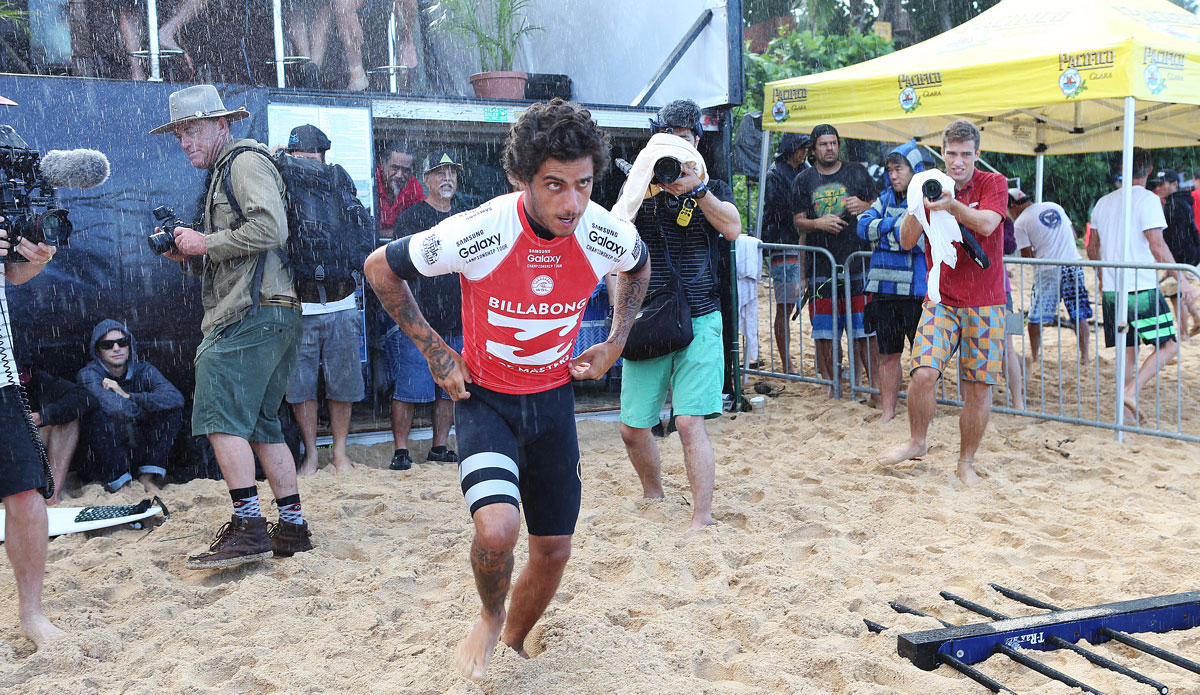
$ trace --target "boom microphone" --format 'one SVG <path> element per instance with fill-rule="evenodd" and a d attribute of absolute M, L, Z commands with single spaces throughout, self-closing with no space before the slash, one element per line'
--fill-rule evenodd
<path fill-rule="evenodd" d="M 51 150 L 42 157 L 40 163 L 40 171 L 46 181 L 57 187 L 78 188 L 85 189 L 100 185 L 108 178 L 110 171 L 109 161 L 103 153 L 93 149 L 75 149 L 73 150 Z"/>

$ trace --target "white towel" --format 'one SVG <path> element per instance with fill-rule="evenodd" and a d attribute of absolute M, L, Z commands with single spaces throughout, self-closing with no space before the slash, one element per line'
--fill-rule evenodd
<path fill-rule="evenodd" d="M 946 174 L 936 169 L 915 174 L 908 185 L 907 202 L 908 214 L 916 217 L 923 228 L 929 246 L 932 264 L 927 277 L 927 293 L 929 300 L 936 303 L 940 301 L 940 275 L 942 262 L 952 268 L 956 265 L 958 255 L 953 243 L 963 241 L 957 220 L 948 212 L 940 210 L 927 215 L 925 209 L 922 188 L 924 182 L 929 179 L 937 179 L 942 185 L 944 192 L 950 196 L 954 196 L 954 181 Z"/>
<path fill-rule="evenodd" d="M 761 275 L 762 265 L 762 258 L 759 248 L 761 240 L 749 234 L 740 234 L 734 243 L 737 267 L 737 277 L 742 278 L 752 278 L 756 280 Z"/>
<path fill-rule="evenodd" d="M 650 183 L 653 176 L 653 164 L 666 155 L 673 157 L 682 163 L 691 165 L 697 172 L 701 181 L 707 183 L 709 179 L 703 157 L 688 142 L 677 136 L 664 133 L 654 134 L 634 161 L 618 199 L 611 212 L 622 219 L 633 221 L 643 200 L 658 193 L 659 187 Z"/>
<path fill-rule="evenodd" d="M 748 234 L 741 234 L 734 243 L 735 247 L 738 302 L 739 332 L 745 340 L 743 369 L 751 362 L 757 361 L 759 356 L 758 333 L 758 280 L 762 272 L 763 260 L 759 247 L 761 240 Z"/>

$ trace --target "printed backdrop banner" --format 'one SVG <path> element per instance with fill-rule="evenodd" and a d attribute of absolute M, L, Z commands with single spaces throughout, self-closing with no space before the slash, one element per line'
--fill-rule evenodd
<path fill-rule="evenodd" d="M 837 124 L 841 136 L 896 142 L 916 139 L 939 145 L 941 130 L 952 120 L 965 116 L 986 132 L 986 150 L 1026 154 L 1121 150 L 1123 98 L 1137 98 L 1136 144 L 1143 147 L 1196 146 L 1200 118 L 1200 19 L 1165 0 L 1005 0 L 976 18 L 934 38 L 892 54 L 837 70 L 768 83 L 765 93 L 764 129 L 803 132 L 820 123 Z"/>

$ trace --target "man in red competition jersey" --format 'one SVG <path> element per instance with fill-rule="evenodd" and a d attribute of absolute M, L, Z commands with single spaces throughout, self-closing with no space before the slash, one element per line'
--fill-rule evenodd
<path fill-rule="evenodd" d="M 943 153 L 947 175 L 955 182 L 954 196 L 945 191 L 937 200 L 923 199 L 926 211 L 947 210 L 964 229 L 974 234 L 991 262 L 987 269 L 981 269 L 958 244 L 956 266 L 942 268 L 940 281 L 941 301 L 935 304 L 926 297 L 912 352 L 911 383 L 908 395 L 910 441 L 884 454 L 880 462 L 886 465 L 924 456 L 928 451 L 926 435 L 936 410 L 935 387 L 946 365 L 957 350 L 960 356 L 964 405 L 960 417 L 960 450 L 956 475 L 968 487 L 982 481 L 974 469 L 974 457 L 987 424 L 991 401 L 991 387 L 1003 374 L 1005 335 L 1005 276 L 1002 228 L 1008 205 L 1007 181 L 1002 175 L 979 170 L 974 165 L 980 154 L 981 132 L 969 121 L 955 120 L 943 132 Z M 912 249 L 924 232 L 918 219 L 910 213 L 901 223 L 901 246 Z M 927 267 L 933 269 L 932 255 L 926 246 Z"/>
<path fill-rule="evenodd" d="M 484 677 L 498 639 L 526 658 L 524 640 L 557 591 L 569 555 L 582 490 L 571 379 L 600 379 L 619 356 L 650 279 L 649 257 L 634 227 L 590 200 L 594 179 L 609 166 L 609 140 L 583 108 L 557 99 L 532 105 L 511 128 L 502 157 L 506 174 L 523 188 L 376 250 L 366 261 L 365 273 L 385 308 L 426 357 L 434 379 L 454 399 L 461 487 L 474 521 L 475 535 L 469 556 L 482 606 L 481 617 L 457 648 L 456 664 L 470 678 Z M 464 347 L 461 355 L 450 349 L 426 322 L 412 296 L 406 280 L 460 272 Z M 585 306 L 600 277 L 619 271 L 613 326 L 607 340 L 570 359 Z M 516 583 L 507 613 L 504 606 L 512 574 L 522 501 L 529 535 L 529 560 Z"/>

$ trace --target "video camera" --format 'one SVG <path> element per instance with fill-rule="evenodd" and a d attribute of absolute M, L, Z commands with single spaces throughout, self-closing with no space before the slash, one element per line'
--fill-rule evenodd
<path fill-rule="evenodd" d="M 102 153 L 92 150 L 50 151 L 44 157 L 37 151 L 30 148 L 11 126 L 0 124 L 0 215 L 5 218 L 0 227 L 8 230 L 8 240 L 14 247 L 22 239 L 54 246 L 66 246 L 73 227 L 68 218 L 68 211 L 59 205 L 56 187 L 89 188 L 98 185 L 108 178 L 109 166 L 107 159 Z M 19 253 L 10 253 L 0 258 L 0 263 L 27 262 Z"/>
<path fill-rule="evenodd" d="M 969 258 L 982 269 L 990 268 L 990 259 L 972 232 L 960 224 L 959 226 L 963 241 L 962 245 Z M 922 195 L 931 201 L 941 198 L 943 194 L 943 187 L 938 180 L 931 178 L 924 181 L 922 185 Z"/>

